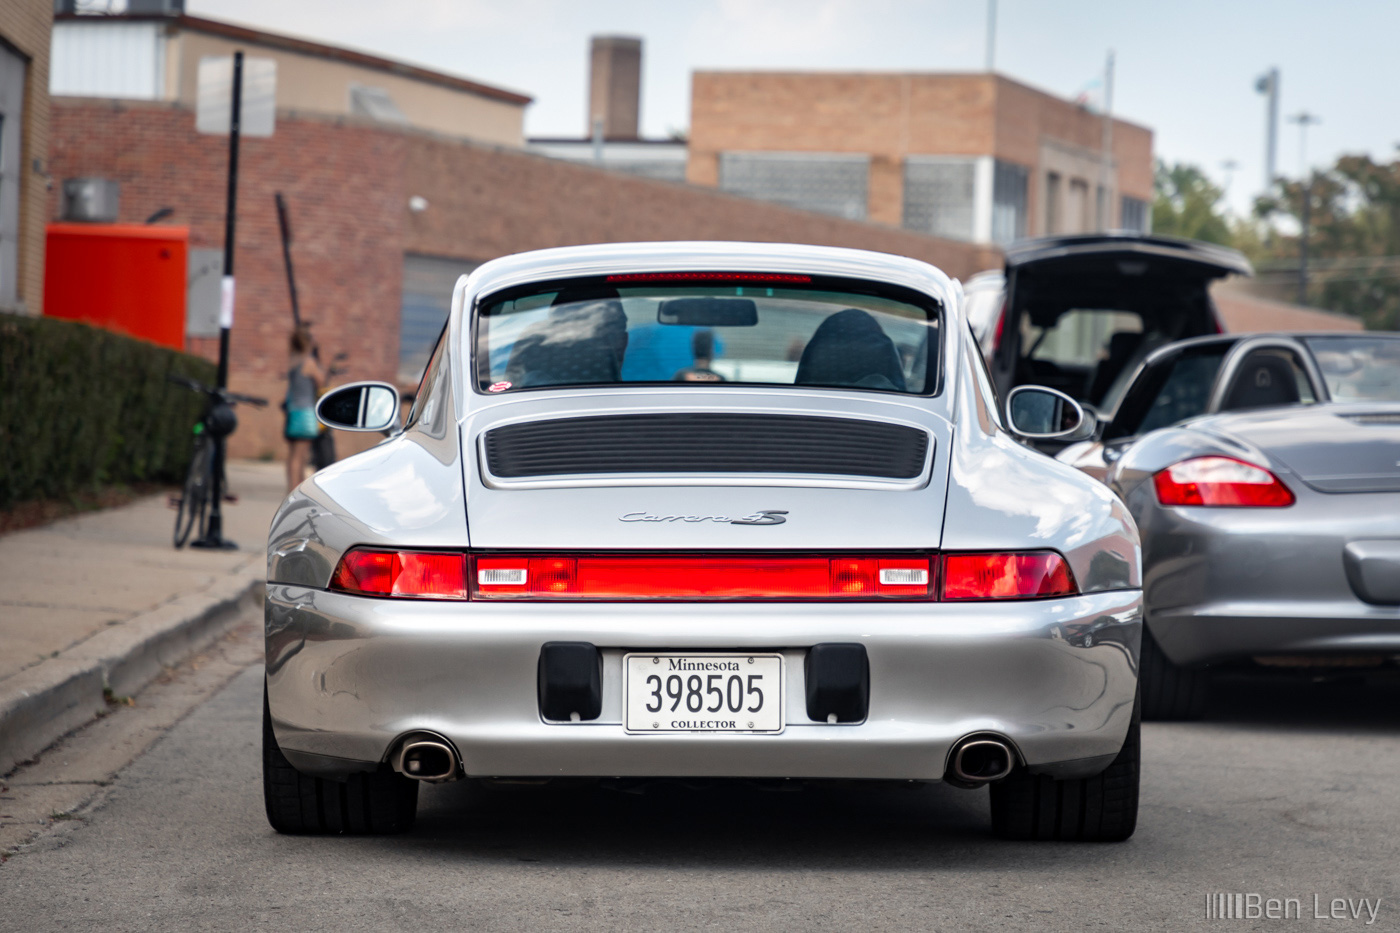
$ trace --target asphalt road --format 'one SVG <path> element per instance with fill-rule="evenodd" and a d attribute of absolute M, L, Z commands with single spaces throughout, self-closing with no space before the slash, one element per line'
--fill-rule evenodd
<path fill-rule="evenodd" d="M 1136 837 L 1118 845 L 1007 844 L 988 832 L 986 793 L 949 788 L 844 786 L 783 793 L 743 786 L 703 789 L 671 788 L 643 795 L 588 788 L 444 786 L 425 788 L 414 833 L 390 838 L 296 838 L 274 835 L 263 817 L 259 771 L 260 666 L 254 664 L 174 726 L 102 791 L 97 801 L 0 866 L 0 931 L 386 930 L 1016 930 L 1363 929 L 1379 897 L 1373 930 L 1400 930 L 1400 742 L 1400 685 L 1241 683 L 1229 685 L 1209 722 L 1145 726 L 1143 805 Z M 1303 919 L 1210 920 L 1204 918 L 1211 891 L 1297 899 Z M 1327 919 L 1334 898 L 1350 898 L 1360 919 Z"/>

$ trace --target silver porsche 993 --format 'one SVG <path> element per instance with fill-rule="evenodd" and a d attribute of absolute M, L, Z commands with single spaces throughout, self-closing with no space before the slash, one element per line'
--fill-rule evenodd
<path fill-rule="evenodd" d="M 552 249 L 490 261 L 457 284 L 450 316 L 403 424 L 396 389 L 380 382 L 347 385 L 323 397 L 318 414 L 331 427 L 389 433 L 384 443 L 315 474 L 289 496 L 274 519 L 268 546 L 264 779 L 268 819 L 279 832 L 399 832 L 411 827 L 420 783 L 470 779 L 629 778 L 872 779 L 990 786 L 994 830 L 1009 838 L 1120 840 L 1134 832 L 1138 789 L 1137 659 L 1142 628 L 1139 535 L 1124 505 L 1102 484 L 1021 444 L 1020 438 L 1072 437 L 1085 428 L 1080 407 L 1056 391 L 1022 386 L 1001 412 L 963 314 L 961 286 L 924 262 L 863 251 L 773 244 L 657 243 Z"/>

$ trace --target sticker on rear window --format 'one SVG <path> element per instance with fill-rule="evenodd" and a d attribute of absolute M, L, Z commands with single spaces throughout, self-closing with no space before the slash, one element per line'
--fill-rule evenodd
<path fill-rule="evenodd" d="M 500 381 L 490 385 L 489 392 L 496 393 L 507 390 L 512 387 L 512 383 L 508 381 Z"/>

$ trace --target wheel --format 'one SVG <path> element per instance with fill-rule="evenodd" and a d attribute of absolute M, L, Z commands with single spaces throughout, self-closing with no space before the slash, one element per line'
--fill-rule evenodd
<path fill-rule="evenodd" d="M 1140 679 L 1143 717 L 1150 721 L 1191 720 L 1199 718 L 1205 711 L 1210 683 L 1210 674 L 1207 670 L 1181 667 L 1170 661 L 1162 651 L 1148 628 L 1144 625 L 1140 663 Z"/>
<path fill-rule="evenodd" d="M 270 824 L 279 833 L 304 835 L 337 833 L 387 835 L 405 832 L 414 825 L 419 783 L 384 767 L 378 772 L 353 774 L 344 782 L 302 775 L 287 760 L 275 740 L 265 688 L 263 718 L 263 776 L 266 813 Z"/>
<path fill-rule="evenodd" d="M 174 528 L 174 545 L 177 549 L 183 547 L 196 525 L 203 536 L 206 511 L 212 478 L 212 444 L 206 436 L 200 434 L 196 439 L 190 464 L 180 498 Z"/>
<path fill-rule="evenodd" d="M 993 831 L 1002 838 L 1020 840 L 1111 842 L 1127 840 L 1135 831 L 1139 798 L 1140 756 L 1140 706 L 1136 705 L 1123 747 L 1110 766 L 1101 774 L 1088 778 L 1057 780 L 1045 775 L 1034 775 L 1021 768 L 1003 780 L 992 783 L 990 787 Z"/>

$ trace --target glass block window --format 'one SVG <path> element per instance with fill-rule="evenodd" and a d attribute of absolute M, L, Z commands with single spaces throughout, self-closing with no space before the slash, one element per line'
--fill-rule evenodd
<path fill-rule="evenodd" d="M 1024 237 L 1027 233 L 1028 215 L 1028 194 L 1029 168 L 1017 164 L 997 161 L 994 167 L 993 186 L 992 239 L 995 244 L 1004 246 Z"/>
<path fill-rule="evenodd" d="M 975 161 L 970 159 L 940 159 L 911 157 L 906 160 L 904 170 L 903 227 L 919 232 L 956 240 L 971 241 L 974 236 Z"/>
<path fill-rule="evenodd" d="M 723 190 L 746 197 L 777 203 L 790 207 L 864 221 L 867 215 L 869 159 L 866 155 L 726 152 L 720 154 L 720 186 Z"/>
<path fill-rule="evenodd" d="M 1144 233 L 1150 232 L 1150 215 L 1148 203 L 1144 200 L 1125 196 L 1121 198 L 1121 215 L 1120 224 L 1123 229 Z"/>

